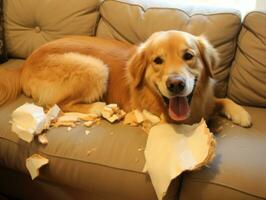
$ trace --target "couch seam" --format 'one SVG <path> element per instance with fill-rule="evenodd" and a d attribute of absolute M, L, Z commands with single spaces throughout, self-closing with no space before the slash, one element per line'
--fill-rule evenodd
<path fill-rule="evenodd" d="M 223 14 L 224 15 L 232 15 L 238 17 L 238 18 L 241 24 L 241 16 L 240 14 L 236 14 L 228 12 L 211 13 L 207 14 L 208 13 L 197 13 L 189 15 L 187 12 L 179 8 L 162 7 L 150 7 L 145 10 L 143 6 L 139 4 L 137 4 L 126 2 L 121 1 L 117 0 L 104 0 L 100 5 L 100 7 L 104 5 L 107 1 L 112 2 L 124 4 L 139 7 L 144 12 L 146 12 L 151 9 L 166 9 L 179 11 L 183 13 L 189 17 L 200 15 L 201 16 L 210 16 Z M 236 10 L 234 10 L 238 12 L 240 11 Z"/>
<path fill-rule="evenodd" d="M 124 169 L 116 167 L 110 166 L 104 164 L 96 163 L 85 161 L 79 159 L 69 158 L 62 156 L 61 157 L 56 155 L 47 153 L 40 150 L 36 151 L 40 153 L 53 158 L 66 160 L 70 161 L 74 161 L 88 164 L 95 165 L 102 167 L 111 168 L 117 170 L 125 171 L 134 173 L 139 174 L 147 175 L 146 174 L 148 173 L 132 170 L 128 169 Z M 2 137 L 0 137 L 0 140 L 5 140 L 17 146 L 22 146 L 15 142 L 6 138 Z"/>
<path fill-rule="evenodd" d="M 243 23 L 247 20 L 246 17 L 247 19 L 250 15 L 255 14 L 259 14 L 266 15 L 266 13 L 265 13 L 262 11 L 254 10 L 256 11 L 252 11 L 245 15 L 244 20 L 243 18 Z"/>
<path fill-rule="evenodd" d="M 111 22 L 108 22 L 110 21 L 106 19 L 101 13 L 100 11 L 101 20 L 102 18 L 103 22 L 105 22 L 119 35 L 124 39 L 130 43 L 133 44 L 135 43 L 133 42 L 127 38 L 119 31 L 118 30 L 118 29 L 113 26 Z M 219 44 L 220 45 L 227 42 L 227 41 L 231 41 L 231 40 L 235 41 L 237 38 L 239 31 L 240 33 L 241 28 L 242 27 L 240 27 L 237 34 L 233 37 L 224 42 Z M 111 1 L 113 0 L 109 0 L 107 1 Z M 240 20 L 240 24 L 241 26 L 241 22 Z M 187 21 L 189 21 L 188 19 Z"/>
<path fill-rule="evenodd" d="M 101 20 L 102 18 L 103 22 L 106 22 L 118 35 L 128 42 L 132 44 L 136 44 L 130 40 L 126 37 L 112 25 L 104 16 L 101 16 Z"/>
<path fill-rule="evenodd" d="M 265 199 L 266 198 L 258 195 L 256 195 L 252 194 L 248 192 L 243 191 L 239 189 L 237 189 L 231 186 L 227 186 L 227 185 L 215 182 L 210 181 L 206 181 L 196 178 L 188 178 L 193 182 L 206 183 L 218 186 L 227 188 L 233 190 L 243 193 L 250 196 L 254 196 L 253 197 Z"/>
<path fill-rule="evenodd" d="M 240 34 L 242 30 L 244 31 L 242 36 L 238 35 L 236 42 L 236 49 L 235 53 L 234 58 L 231 65 L 231 69 L 229 73 L 228 87 L 227 96 L 233 97 L 232 96 L 232 91 L 231 93 L 232 83 L 232 74 L 235 72 L 236 68 L 237 60 L 239 56 L 237 56 L 237 52 L 241 51 L 240 50 L 240 44 L 239 44 L 242 40 L 242 38 L 246 35 L 247 31 L 247 29 L 243 30 L 243 26 L 244 26 L 242 23 L 242 27 L 239 33 Z"/>
<path fill-rule="evenodd" d="M 43 182 L 47 184 L 53 184 L 54 186 L 65 187 L 70 189 L 74 189 L 85 192 L 90 192 L 90 190 L 78 187 L 72 185 L 54 181 L 54 179 L 49 179 L 41 177 L 36 180 L 36 181 L 41 182 Z M 16 173 L 20 173 L 21 176 L 27 176 L 28 178 L 28 174 L 20 171 L 14 170 L 16 169 L 12 169 L 5 167 L 1 167 L 7 170 L 14 171 Z M 98 193 L 97 196 L 99 196 Z M 1 195 L 1 191 L 0 193 Z"/>
<path fill-rule="evenodd" d="M 95 12 L 98 12 L 97 18 L 93 28 L 93 36 L 96 36 L 97 31 L 100 20 L 101 19 L 100 6 L 102 2 L 98 3 L 95 9 Z"/>

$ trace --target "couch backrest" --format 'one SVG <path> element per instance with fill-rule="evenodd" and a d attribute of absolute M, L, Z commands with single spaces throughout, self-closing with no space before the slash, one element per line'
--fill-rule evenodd
<path fill-rule="evenodd" d="M 221 58 L 221 63 L 214 71 L 215 77 L 218 81 L 216 91 L 217 96 L 223 96 L 226 94 L 228 77 L 230 69 L 230 66 L 233 60 L 236 47 L 236 39 L 241 27 L 241 18 L 238 11 L 231 9 L 221 9 L 210 7 L 189 6 L 187 5 L 175 3 L 175 1 L 169 0 L 105 0 L 100 7 L 101 18 L 99 22 L 96 34 L 98 36 L 108 38 L 113 38 L 131 43 L 139 43 L 145 41 L 153 32 L 172 29 L 186 31 L 196 35 L 204 34 L 209 40 L 219 51 Z"/>
<path fill-rule="evenodd" d="M 98 8 L 100 0 L 26 0 L 4 0 L 4 18 L 6 43 L 9 56 L 20 58 L 26 58 L 34 49 L 47 42 L 61 37 L 65 35 L 73 34 L 84 35 L 92 35 L 95 33 L 95 29 L 99 15 Z"/>
<path fill-rule="evenodd" d="M 4 9 L 5 33 L 7 49 L 9 56 L 19 58 L 25 58 L 41 45 L 47 42 L 61 37 L 65 35 L 94 35 L 96 30 L 96 35 L 101 37 L 112 38 L 132 43 L 139 43 L 147 39 L 153 32 L 172 29 L 186 31 L 196 35 L 204 34 L 218 50 L 221 56 L 221 63 L 214 71 L 215 79 L 218 80 L 216 92 L 217 96 L 222 96 L 226 95 L 228 77 L 236 46 L 236 39 L 241 26 L 241 19 L 238 11 L 231 9 L 220 9 L 209 7 L 190 6 L 176 3 L 171 0 L 89 0 L 70 0 L 66 1 L 62 0 L 44 0 L 40 1 L 34 0 L 4 0 Z M 100 7 L 101 18 L 99 21 L 99 5 Z"/>
<path fill-rule="evenodd" d="M 248 14 L 244 19 L 243 25 L 238 39 L 236 56 L 231 69 L 231 74 L 229 82 L 228 92 L 228 96 L 237 102 L 246 105 L 252 105 L 266 107 L 266 12 L 260 12 L 256 11 Z"/>

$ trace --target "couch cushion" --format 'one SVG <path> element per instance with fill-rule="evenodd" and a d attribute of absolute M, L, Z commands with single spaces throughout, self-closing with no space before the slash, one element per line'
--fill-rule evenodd
<path fill-rule="evenodd" d="M 0 166 L 0 175 L 1 179 L 6 181 L 0 181 L 0 194 L 4 194 L 15 199 L 23 199 L 27 200 L 32 199 L 36 199 L 36 195 L 38 198 L 38 200 L 89 200 L 87 199 L 94 200 L 127 200 L 127 197 L 118 197 L 114 192 L 116 191 L 111 191 L 107 194 L 102 194 L 96 193 L 86 189 L 79 189 L 74 186 L 72 187 L 48 181 L 41 179 L 36 179 L 32 181 L 29 176 L 23 173 L 17 171 L 4 168 Z M 174 192 L 175 190 L 175 195 L 170 198 L 164 198 L 170 200 L 176 200 L 177 180 L 176 178 L 171 184 L 175 185 L 172 187 Z M 168 197 L 172 193 L 167 193 Z M 123 190 L 123 188 L 120 189 Z"/>
<path fill-rule="evenodd" d="M 4 0 L 4 12 L 6 39 L 7 49 L 10 56 L 18 58 L 26 58 L 34 49 L 47 42 L 61 37 L 65 35 L 73 34 L 80 35 L 93 35 L 95 30 L 96 23 L 99 15 L 97 8 L 100 0 L 91 0 L 87 1 L 81 0 L 68 0 L 67 2 L 63 0 L 55 0 L 57 1 L 45 0 L 40 1 L 32 0 Z"/>
<path fill-rule="evenodd" d="M 38 153 L 49 159 L 49 166 L 45 167 L 41 170 L 41 175 L 39 178 L 43 180 L 91 192 L 91 197 L 96 196 L 101 196 L 107 199 L 111 193 L 114 199 L 156 199 L 156 195 L 150 180 L 148 176 L 142 172 L 144 165 L 144 158 L 143 153 L 137 149 L 145 147 L 146 138 L 146 134 L 139 129 L 130 128 L 119 125 L 111 125 L 106 122 L 101 122 L 101 126 L 96 126 L 90 129 L 90 134 L 86 136 L 84 127 L 80 126 L 68 131 L 66 127 L 51 129 L 47 134 L 49 142 L 46 146 L 40 145 L 36 141 L 30 144 L 20 140 L 15 133 L 10 132 L 11 127 L 9 123 L 11 112 L 17 107 L 26 102 L 32 101 L 25 97 L 20 97 L 18 100 L 0 109 L 0 165 L 18 171 L 28 174 L 25 164 L 25 159 L 34 153 Z M 96 149 L 90 154 L 86 153 L 92 149 Z"/>
<path fill-rule="evenodd" d="M 231 73 L 229 85 L 228 90 L 228 96 L 234 100 L 242 104 L 249 105 L 261 106 L 266 107 L 266 41 L 266 27 L 265 23 L 266 19 L 266 12 L 251 12 L 245 17 L 241 31 L 238 40 L 238 45 L 235 59 L 233 63 Z"/>
<path fill-rule="evenodd" d="M 227 88 L 226 84 L 229 72 L 229 67 L 233 59 L 236 45 L 236 38 L 240 28 L 241 22 L 239 14 L 236 10 L 230 9 L 207 8 L 181 5 L 172 0 L 154 0 L 150 1 L 142 0 L 105 0 L 100 7 L 101 18 L 95 35 L 108 38 L 114 38 L 131 43 L 139 43 L 146 40 L 153 32 L 172 29 L 185 31 L 197 35 L 204 34 L 218 50 L 221 56 L 221 63 L 214 71 L 215 77 L 218 81 L 216 93 L 219 96 L 224 96 Z"/>
<path fill-rule="evenodd" d="M 27 143 L 19 139 L 15 133 L 11 132 L 11 126 L 9 122 L 11 113 L 19 106 L 32 100 L 23 95 L 15 101 L 0 107 L 0 166 L 28 174 L 25 164 L 25 159 L 35 153 L 39 153 L 50 160 L 49 165 L 44 167 L 41 171 L 39 179 L 49 182 L 70 187 L 89 192 L 91 196 L 86 196 L 92 199 L 96 196 L 106 199 L 150 200 L 157 199 L 154 189 L 148 175 L 142 172 L 145 162 L 143 149 L 144 150 L 146 143 L 147 135 L 141 128 L 125 126 L 121 124 L 111 124 L 103 120 L 99 125 L 89 128 L 78 126 L 69 131 L 64 127 L 50 129 L 47 133 L 49 142 L 48 145 L 42 145 L 35 141 L 31 143 Z M 176 181 L 171 186 L 166 199 L 172 200 L 176 197 L 178 188 L 178 181 Z M 18 67 L 23 61 L 11 60 L 0 66 L 5 67 Z M 24 195 L 29 195 L 30 188 L 25 187 Z M 85 131 L 90 129 L 90 134 L 86 136 Z M 92 149 L 96 150 L 89 154 L 87 152 Z"/>
<path fill-rule="evenodd" d="M 193 172 L 184 176 L 183 184 L 181 188 L 181 196 L 180 200 L 191 200 L 195 199 L 200 200 L 209 200 L 213 199 L 220 200 L 229 199 L 240 200 L 266 199 L 266 175 L 265 171 L 266 167 L 266 131 L 265 127 L 266 109 L 262 108 L 246 107 L 247 111 L 251 114 L 253 123 L 252 128 L 244 128 L 237 126 L 226 120 L 222 120 L 223 129 L 217 136 L 217 150 L 215 159 L 208 168 L 198 172 Z M 191 188 L 193 188 L 193 192 L 191 192 Z"/>

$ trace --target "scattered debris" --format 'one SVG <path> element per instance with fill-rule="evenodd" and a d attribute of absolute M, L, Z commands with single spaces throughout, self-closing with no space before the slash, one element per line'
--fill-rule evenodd
<path fill-rule="evenodd" d="M 88 112 L 88 113 L 93 114 L 94 114 L 99 117 L 103 116 L 102 115 L 102 112 L 104 108 L 106 105 L 106 103 L 104 102 L 96 102 L 91 104 L 90 103 L 90 108 Z"/>
<path fill-rule="evenodd" d="M 88 121 L 84 123 L 84 126 L 89 127 L 90 127 L 96 123 L 96 121 Z"/>
<path fill-rule="evenodd" d="M 56 105 L 54 105 L 54 106 L 50 108 L 46 114 L 46 116 L 45 129 L 48 129 L 49 128 L 52 121 L 56 119 L 59 115 L 61 111 L 61 109 Z"/>
<path fill-rule="evenodd" d="M 139 110 L 135 110 L 133 111 L 134 113 L 136 122 L 138 123 L 142 123 L 144 121 L 144 117 L 143 112 L 142 114 Z"/>
<path fill-rule="evenodd" d="M 76 126 L 77 125 L 73 122 L 60 122 L 56 121 L 56 122 L 51 124 L 52 127 L 62 127 L 60 126 L 68 127 L 72 127 L 72 128 Z"/>
<path fill-rule="evenodd" d="M 161 119 L 157 116 L 146 110 L 143 110 L 142 114 L 143 114 L 146 120 L 150 121 L 152 125 L 155 125 L 159 123 Z"/>
<path fill-rule="evenodd" d="M 130 125 L 131 126 L 137 126 L 143 122 L 144 121 L 144 117 L 142 113 L 138 110 L 132 110 L 134 111 L 130 112 L 127 114 L 126 115 L 123 123 L 126 124 Z"/>
<path fill-rule="evenodd" d="M 59 123 L 63 123 L 74 122 L 72 123 L 80 121 L 80 118 L 74 115 L 64 115 L 60 116 L 58 119 L 57 117 L 57 122 Z"/>
<path fill-rule="evenodd" d="M 134 110 L 127 114 L 115 104 L 110 104 L 106 105 L 103 101 L 91 104 L 88 114 L 73 112 L 62 113 L 59 107 L 55 105 L 45 114 L 43 108 L 33 104 L 25 104 L 14 111 L 11 118 L 12 129 L 20 138 L 28 142 L 32 141 L 35 135 L 38 135 L 38 142 L 42 144 L 48 144 L 48 139 L 46 134 L 41 134 L 43 130 L 52 127 L 66 126 L 68 132 L 78 124 L 82 123 L 85 127 L 90 127 L 95 124 L 99 124 L 102 117 L 112 123 L 124 119 L 123 123 L 132 126 L 141 126 L 147 133 L 151 132 L 148 138 L 146 147 L 141 146 L 136 150 L 141 153 L 144 151 L 146 162 L 146 168 L 150 174 L 156 174 L 150 178 L 160 181 L 162 174 L 167 174 L 167 172 L 175 172 L 166 177 L 173 177 L 179 175 L 182 171 L 195 169 L 208 164 L 214 158 L 215 141 L 212 135 L 209 131 L 203 119 L 199 124 L 193 126 L 183 125 L 176 126 L 168 124 L 154 127 L 156 125 L 165 121 L 162 115 L 159 117 L 146 110 Z M 26 166 L 33 180 L 38 177 L 40 168 L 49 163 L 49 160 L 38 154 L 34 154 L 26 160 Z M 150 172 L 157 169 L 158 161 L 163 162 L 161 171 L 166 173 Z M 87 156 L 89 156 L 98 149 L 94 147 L 87 151 Z M 179 155 L 178 152 L 171 153 L 173 147 L 178 147 Z M 165 165 L 165 159 L 160 159 L 163 155 L 169 163 Z M 91 130 L 85 130 L 85 135 L 89 135 Z M 140 159 L 136 157 L 134 162 L 138 163 Z M 164 191 L 158 195 L 163 197 Z M 113 130 L 108 134 L 114 135 Z M 189 136 L 187 132 L 193 133 Z M 219 129 L 223 129 L 222 125 Z M 224 133 L 221 137 L 225 137 Z M 180 164 L 180 168 L 176 169 Z M 161 179 L 164 180 L 165 176 Z M 194 147 L 200 147 L 199 149 Z M 161 139 L 163 136 L 164 140 Z M 176 134 L 180 132 L 181 134 Z"/>
<path fill-rule="evenodd" d="M 101 113 L 103 118 L 107 119 L 108 121 L 112 123 L 116 121 L 121 120 L 126 114 L 121 108 L 120 110 L 117 104 L 110 104 L 105 106 L 104 107 Z"/>
<path fill-rule="evenodd" d="M 90 131 L 89 130 L 85 130 L 85 134 L 88 135 L 90 134 Z"/>
<path fill-rule="evenodd" d="M 38 135 L 38 142 L 42 144 L 48 144 L 48 139 L 46 135 L 47 134 L 42 134 Z"/>
<path fill-rule="evenodd" d="M 112 130 L 110 133 L 111 136 L 115 134 L 114 133 Z"/>
<path fill-rule="evenodd" d="M 160 117 L 154 115 L 146 110 L 141 111 L 135 110 L 127 114 L 123 110 L 119 108 L 117 104 L 109 104 L 107 105 L 103 102 L 98 102 L 91 104 L 88 114 L 76 112 L 69 112 L 63 113 L 57 105 L 55 105 L 48 110 L 46 115 L 44 112 L 43 108 L 34 104 L 29 104 L 27 103 L 22 106 L 18 108 L 13 112 L 11 121 L 12 125 L 12 131 L 16 133 L 22 139 L 30 143 L 34 138 L 34 136 L 41 133 L 44 129 L 48 129 L 51 127 L 59 127 L 63 126 L 68 127 L 67 130 L 69 131 L 78 124 L 84 121 L 83 125 L 87 127 L 91 127 L 95 124 L 100 124 L 100 117 L 107 119 L 109 122 L 113 123 L 120 120 L 124 118 L 124 124 L 127 124 L 131 126 L 137 126 L 141 125 L 143 129 L 147 132 L 149 131 L 151 127 L 157 124 L 161 121 Z"/>
<path fill-rule="evenodd" d="M 81 121 L 85 121 L 83 125 L 89 127 L 90 127 L 94 124 L 99 122 L 98 121 L 101 119 L 95 114 L 87 114 L 75 112 L 68 112 L 66 113 L 65 113 L 52 123 L 51 126 L 56 127 L 65 126 L 72 127 L 72 128 L 76 126 L 76 125 L 81 123 Z"/>
<path fill-rule="evenodd" d="M 138 110 L 134 110 L 131 112 L 127 113 L 124 119 L 123 123 L 132 126 L 137 126 L 141 125 L 144 131 L 148 133 L 150 129 L 150 128 L 164 120 L 146 110 L 144 110 L 141 112 Z M 162 116 L 163 118 L 163 115 Z"/>
<path fill-rule="evenodd" d="M 144 120 L 144 122 L 143 122 L 141 127 L 142 127 L 143 130 L 147 133 L 149 133 L 149 130 L 155 125 L 157 124 L 151 124 L 153 123 L 148 120 Z"/>
<path fill-rule="evenodd" d="M 142 147 L 138 148 L 138 150 L 139 152 L 145 150 L 143 149 L 145 148 Z"/>
<path fill-rule="evenodd" d="M 224 127 L 221 125 L 219 127 L 215 129 L 215 133 L 216 132 L 218 133 L 222 131 Z"/>
<path fill-rule="evenodd" d="M 43 166 L 47 164 L 48 164 L 49 160 L 46 158 L 38 154 L 33 154 L 33 155 L 26 159 L 26 166 L 31 176 L 32 180 L 39 176 L 39 169 Z"/>
<path fill-rule="evenodd" d="M 222 137 L 220 138 L 224 138 L 226 135 L 226 134 L 224 134 L 220 136 Z"/>
<path fill-rule="evenodd" d="M 87 114 L 76 112 L 66 112 L 62 115 L 67 116 L 73 116 L 79 118 L 86 117 L 87 115 Z"/>
<path fill-rule="evenodd" d="M 80 119 L 84 121 L 90 121 L 99 120 L 99 117 L 97 115 L 93 114 L 89 114 L 87 115 L 80 118 Z"/>
<path fill-rule="evenodd" d="M 113 103 L 114 104 L 109 104 L 106 106 L 110 108 L 115 112 L 119 110 L 119 109 L 118 105 Z"/>
<path fill-rule="evenodd" d="M 95 147 L 93 147 L 93 148 L 87 151 L 87 155 L 89 156 L 90 155 L 94 152 L 95 152 L 97 148 Z"/>
<path fill-rule="evenodd" d="M 89 127 L 90 127 L 96 123 L 100 120 L 99 116 L 95 114 L 87 114 L 75 112 L 66 112 L 68 113 L 63 113 L 65 114 L 61 117 L 57 119 L 59 120 L 55 124 L 67 121 L 65 122 L 72 122 L 76 124 L 80 123 L 81 119 L 83 121 L 85 121 L 83 125 Z"/>
<path fill-rule="evenodd" d="M 70 116 L 74 118 L 78 118 L 79 120 L 88 121 L 95 120 L 99 118 L 96 114 L 87 114 L 75 112 L 68 112 L 63 114 L 65 115 L 63 116 Z"/>

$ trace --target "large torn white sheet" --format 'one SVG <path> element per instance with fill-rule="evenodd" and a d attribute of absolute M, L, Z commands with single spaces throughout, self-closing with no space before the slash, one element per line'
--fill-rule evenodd
<path fill-rule="evenodd" d="M 213 159 L 215 147 L 215 141 L 213 135 L 209 130 L 204 120 L 199 123 L 191 126 L 185 125 L 163 124 L 155 126 L 150 130 L 146 146 L 145 153 L 146 163 L 145 170 L 147 170 L 149 174 L 159 200 L 163 199 L 172 180 L 178 176 L 184 171 L 189 170 L 193 170 L 205 165 Z"/>

